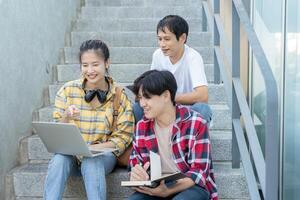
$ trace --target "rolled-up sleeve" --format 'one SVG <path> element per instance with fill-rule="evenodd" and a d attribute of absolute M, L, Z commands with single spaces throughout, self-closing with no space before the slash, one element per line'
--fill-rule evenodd
<path fill-rule="evenodd" d="M 64 113 L 67 106 L 67 99 L 65 93 L 65 86 L 61 87 L 59 91 L 58 91 L 56 95 L 55 100 L 54 108 L 52 116 L 53 116 L 53 120 L 56 122 L 59 122 L 61 119 Z"/>
<path fill-rule="evenodd" d="M 146 162 L 150 160 L 149 153 L 149 149 L 146 148 L 145 143 L 145 138 L 144 134 L 145 132 L 144 128 L 145 129 L 143 125 L 144 125 L 142 121 L 139 121 L 136 126 L 135 134 L 133 140 L 133 149 L 130 156 L 129 162 L 129 166 L 130 166 L 129 170 L 137 164 L 141 163 L 142 164 L 144 165 Z"/>

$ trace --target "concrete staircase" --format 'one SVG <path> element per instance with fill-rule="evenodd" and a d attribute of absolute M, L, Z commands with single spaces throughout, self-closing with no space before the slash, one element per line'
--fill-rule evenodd
<path fill-rule="evenodd" d="M 205 64 L 205 69 L 209 84 L 209 102 L 214 112 L 214 122 L 210 132 L 211 136 L 215 173 L 220 199 L 249 199 L 248 191 L 242 169 L 231 169 L 231 115 L 227 103 L 224 89 L 222 84 L 217 85 L 212 83 L 213 77 L 213 64 L 212 35 L 208 32 L 201 32 L 201 0 L 169 0 L 159 1 L 159 6 L 157 0 L 87 0 L 71 34 L 71 46 L 64 47 L 64 62 L 55 67 L 56 81 L 49 87 L 48 105 L 38 110 L 37 117 L 39 121 L 51 121 L 51 115 L 56 92 L 64 82 L 78 78 L 80 70 L 77 57 L 79 46 L 84 40 L 98 38 L 104 40 L 110 47 L 112 63 L 110 67 L 110 71 L 115 80 L 122 85 L 126 85 L 132 82 L 141 73 L 149 69 L 151 61 L 152 54 L 157 47 L 156 36 L 156 25 L 159 19 L 168 14 L 177 14 L 186 18 L 190 26 L 190 34 L 188 38 L 188 44 L 196 49 L 202 54 Z M 21 165 L 12 170 L 7 176 L 6 182 L 7 200 L 37 200 L 42 199 L 44 181 L 47 170 L 47 164 L 52 155 L 48 153 L 38 136 L 34 135 L 22 140 L 20 147 L 20 161 Z M 128 179 L 126 169 L 117 169 L 107 178 L 109 199 L 114 200 L 125 199 L 132 191 L 127 188 L 120 187 L 120 181 Z M 86 199 L 85 192 L 81 178 L 72 177 L 67 184 L 63 199 L 69 200 Z"/>

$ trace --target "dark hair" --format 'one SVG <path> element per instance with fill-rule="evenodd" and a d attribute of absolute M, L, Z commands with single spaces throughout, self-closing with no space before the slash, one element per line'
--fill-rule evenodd
<path fill-rule="evenodd" d="M 174 106 L 175 104 L 175 97 L 177 89 L 177 84 L 175 78 L 171 72 L 167 71 L 150 70 L 145 72 L 134 81 L 133 90 L 133 91 L 137 96 L 141 87 L 142 91 L 142 95 L 146 98 L 151 98 L 152 95 L 160 95 L 167 90 L 170 92 L 171 100 Z"/>
<path fill-rule="evenodd" d="M 88 40 L 84 42 L 83 42 L 80 47 L 79 58 L 80 64 L 81 62 L 81 57 L 85 52 L 90 50 L 94 50 L 97 55 L 103 58 L 105 62 L 109 59 L 109 50 L 107 46 L 103 41 L 99 40 Z"/>
<path fill-rule="evenodd" d="M 157 25 L 157 35 L 159 31 L 161 31 L 165 32 L 165 28 L 166 28 L 171 32 L 175 34 L 177 40 L 179 40 L 179 37 L 183 34 L 185 33 L 186 35 L 186 41 L 187 39 L 189 28 L 188 24 L 185 19 L 177 15 L 168 15 L 161 19 Z"/>

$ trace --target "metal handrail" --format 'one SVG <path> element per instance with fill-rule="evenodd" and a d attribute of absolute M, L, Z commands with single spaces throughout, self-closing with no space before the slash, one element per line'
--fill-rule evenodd
<path fill-rule="evenodd" d="M 246 142 L 243 131 L 241 126 L 240 121 L 235 119 L 234 121 L 233 119 L 233 127 L 235 131 L 236 134 L 235 135 L 239 148 L 240 146 L 239 150 L 242 155 L 248 153 L 248 150 Z M 255 188 L 256 182 L 255 176 L 253 170 L 246 170 L 244 166 L 244 170 L 247 183 L 247 185 L 252 186 L 254 187 L 249 187 L 249 192 L 251 199 L 256 200 L 260 199 L 259 193 L 256 186 Z M 249 156 L 242 156 L 241 158 L 244 165 L 247 166 L 251 166 L 251 160 Z"/>
<path fill-rule="evenodd" d="M 210 14 L 207 2 L 203 1 L 202 4 L 202 18 L 205 19 L 202 23 L 202 30 L 206 32 L 207 31 L 212 31 L 213 29 L 213 27 L 212 20 L 208 20 L 213 18 L 212 17 Z"/>
<path fill-rule="evenodd" d="M 279 144 L 279 131 L 278 126 L 279 122 L 278 109 L 278 95 L 277 84 L 274 76 L 265 54 L 262 48 L 254 30 L 252 26 L 249 18 L 247 13 L 241 0 L 233 0 L 233 8 L 237 13 L 239 17 L 240 21 L 243 26 L 254 55 L 259 66 L 265 83 L 266 89 L 266 113 L 267 113 L 265 129 L 266 136 L 265 159 L 266 167 L 265 171 L 266 175 L 265 179 L 266 179 L 265 185 L 261 187 L 265 187 L 265 192 L 263 193 L 266 199 L 278 200 L 279 190 L 279 151 L 280 153 Z"/>
<path fill-rule="evenodd" d="M 230 102 L 232 113 L 232 126 L 233 130 L 232 145 L 232 163 L 233 167 L 240 167 L 240 155 L 242 161 L 251 199 L 260 199 L 253 168 L 255 168 L 264 199 L 268 199 L 277 200 L 279 191 L 279 141 L 278 118 L 278 103 L 277 84 L 264 52 L 256 35 L 244 6 L 241 0 L 232 0 L 232 41 L 231 52 L 227 42 L 222 24 L 220 18 L 220 0 L 214 0 L 213 4 L 214 12 L 214 54 L 215 72 L 218 72 L 215 76 L 215 83 L 220 82 L 220 78 L 223 80 L 226 93 L 231 97 Z M 266 143 L 265 160 L 263 157 L 262 151 L 259 143 L 250 110 L 245 97 L 240 79 L 240 25 L 242 25 L 249 44 L 260 68 L 265 83 L 266 89 L 267 113 L 265 130 L 266 134 Z M 228 76 L 225 69 L 225 64 L 223 64 L 220 51 L 221 46 L 220 39 L 225 47 L 225 58 L 231 67 L 232 78 Z M 208 20 L 210 15 L 207 9 L 203 9 L 204 13 L 203 21 Z M 246 131 L 246 135 L 244 135 L 240 119 L 242 115 Z M 251 163 L 250 150 L 253 158 L 253 164 Z M 250 144 L 248 148 L 246 141 Z M 204 0 L 203 3 L 208 4 Z"/>
<path fill-rule="evenodd" d="M 220 47 L 216 46 L 214 49 L 215 54 L 217 63 L 218 63 L 220 71 L 221 77 L 227 77 L 227 72 L 226 72 L 224 63 L 222 61 L 222 57 Z M 232 104 L 231 106 L 232 100 L 232 92 L 231 87 L 230 80 L 226 78 L 224 78 L 223 80 L 222 78 L 226 94 L 228 98 L 228 104 L 230 108 L 230 111 L 232 108 Z"/>
<path fill-rule="evenodd" d="M 245 94 L 244 96 L 242 85 L 239 78 L 233 78 L 232 82 L 235 89 L 236 97 L 238 101 L 239 107 L 240 109 L 245 122 L 245 127 L 248 140 L 250 147 L 251 145 L 252 152 L 255 156 L 253 157 L 255 166 L 256 166 L 257 171 L 259 180 L 262 186 L 262 189 L 264 193 L 265 191 L 265 163 L 261 149 L 256 133 L 249 108 L 246 101 Z"/>

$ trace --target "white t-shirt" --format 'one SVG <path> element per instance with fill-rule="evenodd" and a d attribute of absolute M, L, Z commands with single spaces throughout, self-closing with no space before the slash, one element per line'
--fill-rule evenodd
<path fill-rule="evenodd" d="M 157 49 L 153 54 L 152 60 L 151 69 L 162 70 L 167 70 L 171 72 L 174 76 L 176 80 L 178 88 L 177 91 L 178 94 L 192 92 L 194 88 L 201 86 L 208 86 L 207 81 L 204 69 L 204 65 L 203 60 L 200 54 L 195 50 L 189 46 L 185 45 L 184 53 L 182 57 L 178 62 L 173 65 L 170 60 L 169 57 L 164 55 L 161 49 Z"/>

